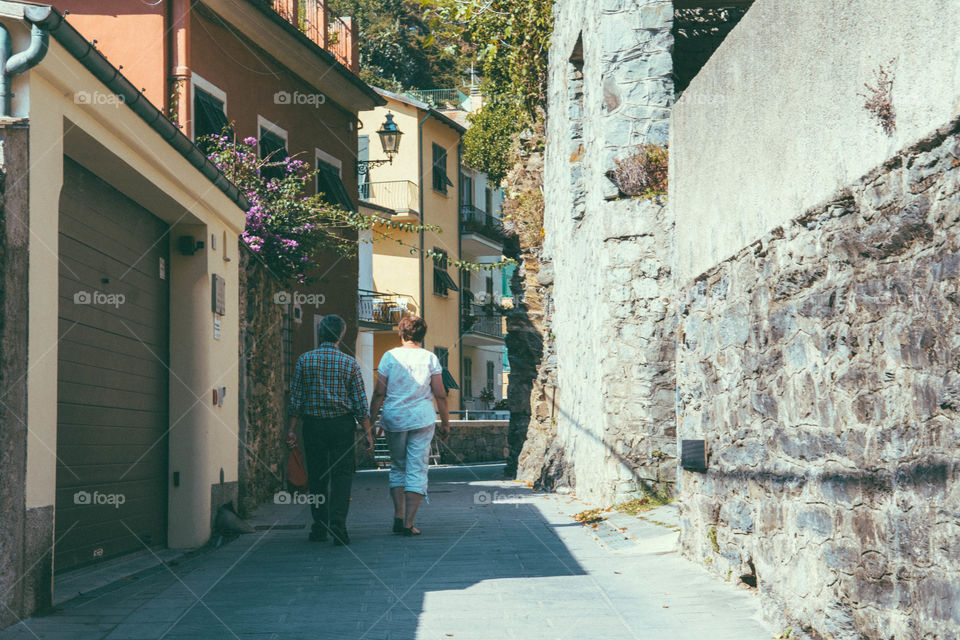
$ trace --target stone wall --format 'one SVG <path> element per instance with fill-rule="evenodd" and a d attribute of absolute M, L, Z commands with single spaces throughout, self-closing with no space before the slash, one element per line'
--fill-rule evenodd
<path fill-rule="evenodd" d="M 617 187 L 605 177 L 617 159 L 632 155 L 639 143 L 666 143 L 673 92 L 672 69 L 672 3 L 668 1 L 561 0 L 556 3 L 554 32 L 550 51 L 548 103 L 551 114 L 546 133 L 544 244 L 536 274 L 527 265 L 526 278 L 549 288 L 549 328 L 539 374 L 542 383 L 534 389 L 532 425 L 537 424 L 522 451 L 520 478 L 548 486 L 568 485 L 588 500 L 610 503 L 644 490 L 667 491 L 674 478 L 674 438 L 673 323 L 667 320 L 672 225 L 661 202 L 617 198 Z"/>
<path fill-rule="evenodd" d="M 2 394 L 0 405 L 0 545 L 0 630 L 50 605 L 52 600 L 53 506 L 28 506 L 26 487 L 27 450 L 27 406 L 28 338 L 30 216 L 29 143 L 29 128 L 26 121 L 8 119 L 0 124 L 0 387 Z"/>
<path fill-rule="evenodd" d="M 274 295 L 285 288 L 261 263 L 251 257 L 249 250 L 241 246 L 240 290 L 241 348 L 239 450 L 239 510 L 244 516 L 260 504 L 270 499 L 283 483 L 286 461 L 289 451 L 285 444 L 287 428 L 286 389 L 282 367 L 278 365 L 279 356 L 283 353 L 282 338 L 284 306 L 274 303 Z"/>
<path fill-rule="evenodd" d="M 955 0 L 926 0 L 918 2 L 807 0 L 796 2 L 757 0 L 690 84 L 672 114 L 670 196 L 677 224 L 675 274 L 681 283 L 688 282 L 801 212 L 831 197 L 839 186 L 849 184 L 956 116 L 960 97 L 960 57 L 956 53 L 956 24 L 960 23 L 960 3 Z M 889 136 L 864 105 L 870 92 L 865 85 L 877 86 L 881 69 L 893 81 L 888 95 L 896 127 Z"/>
<path fill-rule="evenodd" d="M 490 462 L 501 462 L 507 458 L 509 451 L 507 440 L 509 420 L 473 421 L 459 421 L 455 420 L 450 422 L 451 434 L 446 444 L 440 444 L 441 464 L 460 464 Z"/>
<path fill-rule="evenodd" d="M 826 205 L 801 213 L 687 285 L 682 294 L 678 360 L 679 420 L 683 438 L 705 438 L 711 455 L 707 473 L 680 473 L 683 553 L 705 563 L 721 576 L 758 583 L 768 616 L 803 629 L 813 638 L 856 639 L 954 638 L 960 628 L 960 401 L 960 326 L 956 321 L 960 307 L 960 124 L 955 123 L 859 180 Z"/>
<path fill-rule="evenodd" d="M 451 420 L 451 433 L 446 444 L 435 440 L 440 453 L 440 464 L 466 464 L 490 462 L 503 462 L 509 455 L 508 438 L 509 420 Z M 357 469 L 373 469 L 378 467 L 373 457 L 365 449 L 361 440 L 355 450 Z"/>

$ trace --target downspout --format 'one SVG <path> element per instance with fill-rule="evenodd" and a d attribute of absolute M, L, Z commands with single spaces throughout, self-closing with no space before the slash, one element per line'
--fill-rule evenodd
<path fill-rule="evenodd" d="M 166 98 L 168 113 L 185 135 L 192 138 L 192 111 L 193 107 L 192 100 L 190 59 L 191 37 L 191 13 L 192 3 L 187 0 L 175 0 L 169 4 L 170 69 L 169 84 L 167 88 L 169 94 Z M 176 100 L 176 111 L 172 110 L 174 100 Z M 190 122 L 190 129 L 186 127 Z"/>
<path fill-rule="evenodd" d="M 463 345 L 462 341 L 463 333 L 462 311 L 463 291 L 463 270 L 459 268 L 457 272 L 458 278 L 457 284 L 460 288 L 457 303 L 457 323 L 458 335 L 457 348 L 461 390 L 463 389 Z M 459 221 L 461 216 L 462 198 L 462 134 L 457 149 L 457 168 L 456 172 L 457 182 L 457 197 L 458 201 L 456 222 L 457 234 L 457 260 L 462 262 L 462 237 L 459 227 Z M 463 393 L 461 391 L 459 406 L 460 411 L 465 410 Z"/>
<path fill-rule="evenodd" d="M 432 114 L 428 111 L 426 117 L 419 121 L 418 130 L 418 164 L 420 223 L 419 238 L 419 243 L 421 254 L 419 257 L 420 295 L 420 311 L 421 317 L 425 318 L 425 304 L 426 300 L 425 296 L 424 277 L 424 231 L 423 227 L 425 223 L 424 198 L 423 167 L 423 127 L 427 120 L 429 120 Z"/>
<path fill-rule="evenodd" d="M 26 7 L 24 11 L 24 16 L 31 24 L 30 43 L 26 49 L 12 56 L 12 43 L 10 35 L 6 27 L 0 24 L 0 117 L 6 118 L 11 117 L 11 105 L 13 94 L 11 90 L 11 77 L 25 72 L 40 63 L 47 53 L 49 46 L 49 32 L 44 28 L 34 23 L 44 19 L 50 12 L 50 7 Z"/>

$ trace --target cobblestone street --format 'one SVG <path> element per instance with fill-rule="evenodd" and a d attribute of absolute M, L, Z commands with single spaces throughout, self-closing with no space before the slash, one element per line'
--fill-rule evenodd
<path fill-rule="evenodd" d="M 361 472 L 356 477 L 350 521 L 351 547 L 307 542 L 307 508 L 269 505 L 256 514 L 257 533 L 241 537 L 214 551 L 188 556 L 172 566 L 157 567 L 62 603 L 54 614 L 32 618 L 0 633 L 0 640 L 38 638 L 54 640 L 178 638 L 189 639 L 279 638 L 458 639 L 521 638 L 667 638 L 764 640 L 773 633 L 757 621 L 757 597 L 708 575 L 674 553 L 665 552 L 676 534 L 671 529 L 627 516 L 617 516 L 596 533 L 573 522 L 569 515 L 587 506 L 566 496 L 536 494 L 517 482 L 503 482 L 501 465 L 431 469 L 431 504 L 424 506 L 417 520 L 425 535 L 410 540 L 392 535 L 384 472 Z M 619 527 L 628 527 L 629 541 Z"/>

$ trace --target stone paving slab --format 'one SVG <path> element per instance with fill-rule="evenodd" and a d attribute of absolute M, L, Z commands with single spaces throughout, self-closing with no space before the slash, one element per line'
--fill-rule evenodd
<path fill-rule="evenodd" d="M 307 529 L 270 528 L 309 523 L 307 507 L 265 504 L 252 521 L 263 530 L 240 537 L 213 552 L 190 556 L 63 603 L 52 615 L 32 618 L 0 632 L 0 640 L 41 639 L 57 640 L 218 639 L 281 639 L 464 640 L 561 638 L 767 640 L 774 632 L 756 620 L 759 606 L 754 595 L 723 583 L 673 553 L 664 553 L 655 541 L 675 534 L 672 529 L 633 518 L 623 533 L 617 519 L 617 545 L 606 544 L 589 529 L 573 522 L 570 515 L 587 507 L 571 497 L 536 493 L 518 483 L 501 481 L 502 465 L 431 469 L 431 504 L 422 507 L 418 522 L 425 535 L 406 539 L 390 534 L 392 519 L 384 471 L 362 472 L 356 476 L 349 526 L 352 544 L 346 548 L 306 541 Z"/>

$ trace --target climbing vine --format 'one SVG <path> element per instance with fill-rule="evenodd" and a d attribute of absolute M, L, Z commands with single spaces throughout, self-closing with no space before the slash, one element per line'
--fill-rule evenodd
<path fill-rule="evenodd" d="M 545 111 L 548 51 L 552 29 L 552 0 L 420 0 L 421 4 L 429 7 L 427 13 L 429 26 L 448 40 L 458 40 L 473 50 L 483 79 L 482 90 L 488 101 L 480 111 L 470 116 L 471 126 L 463 140 L 465 162 L 488 175 L 494 183 L 502 180 L 511 164 L 509 159 L 512 142 L 518 134 L 540 118 Z"/>
<path fill-rule="evenodd" d="M 201 137 L 198 142 L 207 149 L 208 157 L 242 192 L 251 205 L 246 214 L 246 225 L 241 237 L 246 246 L 279 278 L 305 283 L 323 253 L 347 256 L 356 255 L 358 240 L 356 231 L 371 230 L 375 237 L 393 240 L 409 248 L 411 253 L 433 258 L 434 252 L 421 250 L 418 246 L 404 241 L 402 235 L 394 232 L 413 233 L 424 231 L 443 232 L 439 226 L 406 223 L 349 210 L 330 204 L 323 194 L 310 193 L 309 185 L 314 183 L 318 172 L 307 163 L 292 156 L 260 158 L 257 149 L 257 139 L 250 137 L 239 140 L 228 130 L 221 134 Z M 500 268 L 514 261 L 506 260 L 493 264 L 479 264 L 460 260 L 453 264 L 454 268 L 475 270 Z"/>

